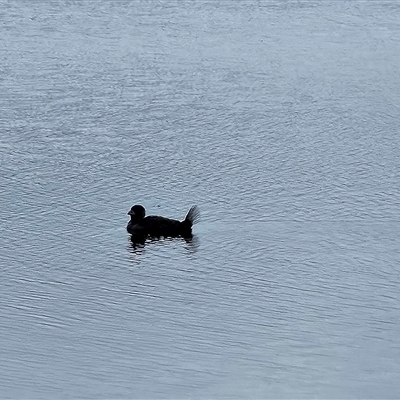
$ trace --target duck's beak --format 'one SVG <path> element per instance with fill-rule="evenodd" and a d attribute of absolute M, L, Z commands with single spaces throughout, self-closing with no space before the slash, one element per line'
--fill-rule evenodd
<path fill-rule="evenodd" d="M 134 214 L 135 216 L 135 212 L 131 210 L 126 214 L 133 216 Z"/>

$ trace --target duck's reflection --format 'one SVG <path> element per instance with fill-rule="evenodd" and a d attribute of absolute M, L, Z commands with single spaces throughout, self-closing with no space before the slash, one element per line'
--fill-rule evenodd
<path fill-rule="evenodd" d="M 197 251 L 200 244 L 199 239 L 197 235 L 193 235 L 182 237 L 183 236 L 175 237 L 147 237 L 139 235 L 131 235 L 130 240 L 131 250 L 136 254 L 142 254 L 145 247 L 153 243 L 164 241 L 175 241 L 177 240 L 184 241 L 186 244 L 185 248 L 190 252 L 193 253 Z"/>

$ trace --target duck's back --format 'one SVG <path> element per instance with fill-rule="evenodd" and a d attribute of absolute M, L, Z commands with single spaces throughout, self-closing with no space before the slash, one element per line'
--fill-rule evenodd
<path fill-rule="evenodd" d="M 179 236 L 181 233 L 181 227 L 182 223 L 180 221 L 167 218 L 159 216 L 149 216 L 144 218 L 141 224 L 144 230 L 148 235 L 157 237 L 162 236 Z"/>

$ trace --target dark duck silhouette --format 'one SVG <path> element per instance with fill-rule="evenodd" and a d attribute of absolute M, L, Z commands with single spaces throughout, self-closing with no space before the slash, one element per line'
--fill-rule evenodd
<path fill-rule="evenodd" d="M 191 207 L 183 221 L 180 221 L 159 216 L 145 216 L 145 208 L 141 205 L 133 205 L 128 213 L 132 219 L 128 223 L 127 230 L 133 237 L 142 238 L 151 237 L 155 238 L 164 237 L 176 237 L 180 236 L 184 238 L 192 238 L 192 226 L 197 223 L 200 217 L 200 213 L 198 208 L 196 205 Z"/>

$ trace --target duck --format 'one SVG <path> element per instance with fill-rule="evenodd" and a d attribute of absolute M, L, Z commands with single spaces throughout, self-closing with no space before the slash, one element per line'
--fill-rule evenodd
<path fill-rule="evenodd" d="M 131 218 L 127 225 L 127 232 L 134 237 L 143 238 L 150 237 L 154 238 L 165 237 L 175 237 L 192 238 L 192 226 L 200 220 L 200 213 L 199 208 L 195 205 L 190 208 L 183 221 L 176 220 L 160 216 L 153 216 L 155 215 L 146 216 L 146 209 L 141 205 L 136 204 L 132 206 L 128 213 Z"/>

